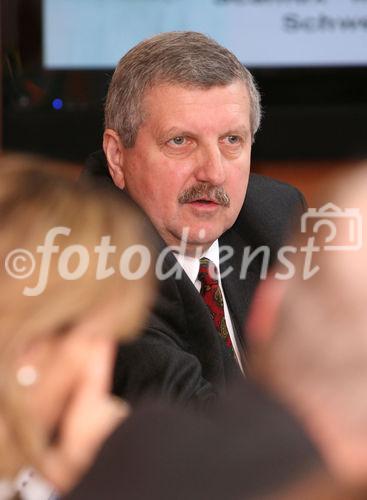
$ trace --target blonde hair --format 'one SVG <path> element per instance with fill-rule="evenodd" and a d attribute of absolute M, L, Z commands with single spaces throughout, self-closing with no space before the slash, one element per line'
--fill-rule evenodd
<path fill-rule="evenodd" d="M 3 265 L 0 286 L 0 477 L 12 476 L 23 465 L 39 454 L 45 438 L 35 422 L 30 422 L 22 412 L 21 395 L 11 375 L 11 367 L 16 355 L 28 343 L 39 336 L 59 334 L 80 321 L 95 305 L 108 302 L 112 298 L 121 298 L 121 328 L 116 333 L 116 339 L 128 339 L 138 331 L 150 303 L 153 286 L 152 274 L 150 270 L 140 279 L 126 279 L 119 271 L 119 257 L 130 245 L 143 244 L 151 251 L 144 235 L 147 231 L 144 221 L 136 211 L 110 190 L 78 185 L 65 177 L 51 173 L 52 165 L 46 164 L 48 170 L 22 165 L 13 161 L 1 160 L 0 165 L 0 249 Z M 58 255 L 51 256 L 47 285 L 42 294 L 31 296 L 24 295 L 24 287 L 36 285 L 34 277 L 18 280 L 6 273 L 4 267 L 6 257 L 12 251 L 20 248 L 32 253 L 39 266 L 41 257 L 36 248 L 44 243 L 47 232 L 58 225 L 70 229 L 69 236 L 58 236 L 53 243 L 59 247 L 58 254 L 70 245 L 82 245 L 89 253 L 89 265 L 83 276 L 76 280 L 66 280 L 61 277 L 57 265 Z M 116 252 L 109 255 L 108 264 L 115 269 L 115 273 L 105 279 L 96 280 L 96 269 L 98 258 L 95 248 L 101 241 L 101 236 L 110 236 L 110 244 L 116 246 Z"/>

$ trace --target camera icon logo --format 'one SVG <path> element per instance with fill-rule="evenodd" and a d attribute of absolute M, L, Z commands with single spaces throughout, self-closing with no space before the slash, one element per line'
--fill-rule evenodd
<path fill-rule="evenodd" d="M 325 239 L 324 250 L 329 251 L 355 251 L 361 249 L 362 245 L 362 233 L 363 225 L 360 210 L 356 208 L 350 208 L 342 209 L 330 202 L 325 204 L 320 209 L 311 208 L 301 216 L 301 232 L 305 233 L 312 223 L 312 232 L 315 234 L 324 229 L 328 230 L 328 234 L 326 234 Z"/>

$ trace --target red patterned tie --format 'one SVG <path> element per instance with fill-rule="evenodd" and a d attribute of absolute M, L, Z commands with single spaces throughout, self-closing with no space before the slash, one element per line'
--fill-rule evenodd
<path fill-rule="evenodd" d="M 200 293 L 204 301 L 208 307 L 216 328 L 218 332 L 225 341 L 227 347 L 233 350 L 231 339 L 227 327 L 224 314 L 223 297 L 218 282 L 216 278 L 217 272 L 215 265 L 208 258 L 200 258 L 200 265 L 198 277 L 201 283 L 201 288 Z"/>

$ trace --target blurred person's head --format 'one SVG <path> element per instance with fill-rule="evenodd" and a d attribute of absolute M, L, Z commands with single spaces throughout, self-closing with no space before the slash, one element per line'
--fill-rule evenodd
<path fill-rule="evenodd" d="M 318 468 L 308 471 L 301 477 L 288 482 L 280 488 L 274 488 L 270 493 L 261 495 L 251 498 L 251 500 L 313 500 L 317 499 L 328 500 L 365 500 L 366 496 L 361 496 L 359 492 L 338 482 L 321 464 Z"/>
<path fill-rule="evenodd" d="M 128 279 L 120 269 L 120 256 L 132 245 L 145 244 L 143 222 L 133 209 L 115 198 L 112 192 L 75 184 L 64 177 L 50 173 L 53 164 L 46 164 L 44 169 L 24 166 L 2 159 L 0 173 L 0 251 L 3 264 L 0 280 L 0 478 L 12 478 L 23 466 L 34 465 L 62 491 L 67 490 L 91 462 L 100 444 L 127 412 L 127 407 L 109 395 L 116 341 L 133 339 L 143 322 L 151 300 L 153 281 L 150 271 L 140 279 Z M 131 273 L 140 266 L 136 255 L 126 263 Z M 103 236 L 114 249 L 107 254 L 103 251 Z M 42 274 L 46 279 L 43 287 L 39 286 Z"/>
<path fill-rule="evenodd" d="M 366 482 L 367 464 L 367 294 L 367 247 L 365 231 L 360 249 L 358 243 L 358 220 L 339 216 L 329 218 L 321 213 L 318 220 L 310 219 L 307 232 L 295 239 L 294 244 L 297 249 L 291 260 L 296 270 L 295 277 L 281 281 L 276 273 L 284 274 L 284 268 L 278 267 L 271 278 L 260 286 L 254 303 L 249 325 L 249 340 L 252 344 L 254 372 L 283 399 L 299 417 L 314 440 L 331 471 L 344 481 L 357 484 Z M 367 166 L 338 181 L 330 190 L 328 200 L 341 209 L 355 208 L 359 210 L 364 225 L 367 218 Z M 312 263 L 306 264 L 306 268 L 314 271 L 313 277 L 305 275 L 305 249 L 313 241 Z M 354 227 L 355 248 L 347 250 L 341 247 L 350 245 Z M 325 245 L 336 244 L 337 249 L 325 250 Z M 334 240 L 332 234 L 334 225 L 336 231 Z M 329 206 L 332 212 L 336 207 Z M 326 239 L 331 235 L 331 242 Z"/>
<path fill-rule="evenodd" d="M 207 247 L 233 224 L 243 203 L 247 187 L 250 165 L 251 146 L 260 123 L 260 96 L 252 76 L 231 52 L 203 34 L 192 32 L 170 32 L 157 35 L 138 44 L 122 57 L 114 73 L 106 99 L 104 145 L 110 172 L 115 184 L 129 193 L 148 215 L 167 244 L 176 246 L 182 238 L 184 229 L 188 228 L 187 253 L 193 252 L 198 245 Z"/>

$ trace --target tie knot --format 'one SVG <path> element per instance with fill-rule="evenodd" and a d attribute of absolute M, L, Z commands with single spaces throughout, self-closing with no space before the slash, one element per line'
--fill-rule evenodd
<path fill-rule="evenodd" d="M 200 259 L 200 266 L 198 276 L 198 278 L 203 285 L 210 285 L 218 283 L 218 274 L 217 269 L 214 263 L 209 259 L 204 257 Z"/>

